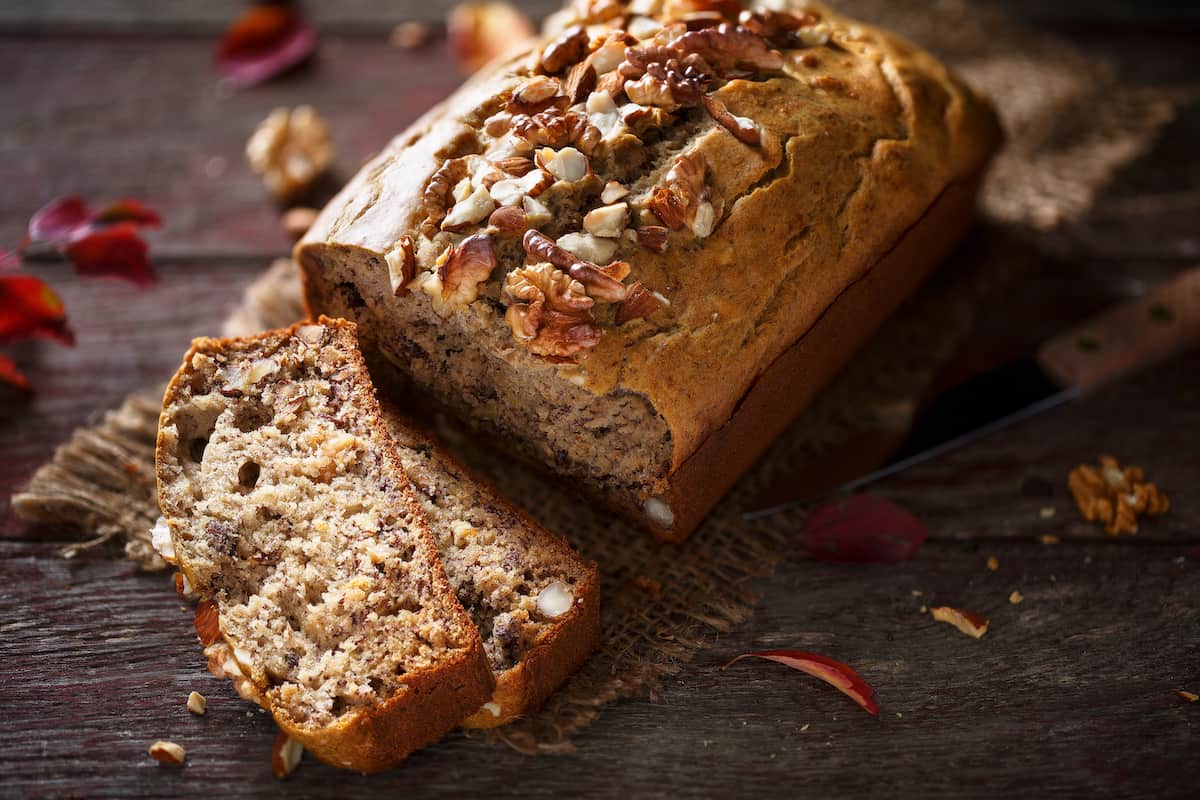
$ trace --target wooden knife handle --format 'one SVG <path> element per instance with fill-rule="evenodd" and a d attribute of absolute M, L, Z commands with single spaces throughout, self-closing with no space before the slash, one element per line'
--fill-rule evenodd
<path fill-rule="evenodd" d="M 1045 342 L 1038 350 L 1037 361 L 1050 377 L 1063 386 L 1089 388 L 1107 381 L 1125 372 L 1157 362 L 1188 346 L 1200 343 L 1200 267 L 1193 267 L 1171 279 L 1153 287 L 1143 296 L 1118 306 Z"/>

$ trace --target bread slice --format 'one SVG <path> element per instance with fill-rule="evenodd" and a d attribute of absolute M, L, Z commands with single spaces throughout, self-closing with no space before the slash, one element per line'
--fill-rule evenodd
<path fill-rule="evenodd" d="M 165 394 L 157 447 L 159 498 L 176 564 L 201 600 L 196 627 L 215 675 L 230 678 L 241 695 L 269 709 L 281 729 L 327 763 L 367 772 L 391 767 L 417 748 L 439 738 L 490 699 L 494 681 L 481 638 L 446 577 L 435 542 L 406 477 L 395 444 L 387 431 L 350 323 L 325 319 L 245 339 L 196 339 Z"/>
<path fill-rule="evenodd" d="M 463 722 L 464 727 L 485 728 L 499 726 L 541 706 L 548 696 L 581 665 L 597 644 L 599 624 L 599 580 L 596 565 L 581 558 L 566 543 L 517 510 L 385 403 L 384 417 L 440 549 L 442 560 L 453 588 L 478 627 L 496 679 L 496 689 L 490 701 Z"/>

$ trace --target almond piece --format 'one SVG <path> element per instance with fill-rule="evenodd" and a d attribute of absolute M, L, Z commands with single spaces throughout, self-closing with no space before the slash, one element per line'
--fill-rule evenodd
<path fill-rule="evenodd" d="M 586 232 L 595 236 L 606 238 L 620 238 L 628 217 L 628 203 L 620 202 L 599 207 L 588 212 L 583 219 L 583 227 Z"/>
<path fill-rule="evenodd" d="M 195 690 L 189 693 L 186 704 L 188 711 L 198 716 L 204 715 L 206 711 L 206 698 Z"/>
<path fill-rule="evenodd" d="M 196 631 L 202 645 L 206 647 L 218 641 L 222 637 L 219 625 L 219 605 L 215 599 L 208 599 L 198 604 L 195 611 L 194 623 Z"/>
<path fill-rule="evenodd" d="M 272 770 L 276 778 L 283 779 L 289 776 L 299 764 L 304 754 L 304 749 L 300 742 L 291 738 L 285 733 L 280 731 L 274 743 L 272 754 Z"/>
<path fill-rule="evenodd" d="M 987 631 L 989 627 L 989 622 L 988 618 L 969 611 L 948 606 L 932 606 L 929 610 L 933 618 L 937 621 L 948 623 L 967 635 L 977 639 L 981 638 Z"/>
<path fill-rule="evenodd" d="M 149 755 L 160 764 L 164 764 L 176 766 L 183 765 L 186 759 L 186 752 L 184 748 L 177 744 L 169 741 L 160 740 L 153 743 L 149 749 Z"/>

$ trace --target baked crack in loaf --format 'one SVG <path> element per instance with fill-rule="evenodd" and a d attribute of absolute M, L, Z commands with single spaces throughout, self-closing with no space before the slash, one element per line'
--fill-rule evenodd
<path fill-rule="evenodd" d="M 169 556 L 200 599 L 195 624 L 214 674 L 230 678 L 241 695 L 269 709 L 281 729 L 328 763 L 369 772 L 393 766 L 414 749 L 438 739 L 491 698 L 492 672 L 479 633 L 448 582 L 436 546 L 386 428 L 350 324 L 326 319 L 245 339 L 196 339 L 166 392 L 157 445 L 158 497 L 170 538 Z"/>
<path fill-rule="evenodd" d="M 1002 136 L 990 107 L 928 54 L 896 36 L 816 6 L 785 0 L 750 9 L 730 0 L 581 0 L 554 17 L 545 38 L 523 53 L 490 67 L 391 142 L 327 207 L 296 251 L 311 310 L 357 319 L 365 354 L 429 392 L 470 424 L 604 501 L 663 538 L 680 541 L 954 245 L 970 224 L 978 183 Z"/>
<path fill-rule="evenodd" d="M 597 645 L 599 626 L 599 578 L 595 564 L 581 559 L 566 542 L 554 536 L 498 496 L 386 403 L 383 412 L 404 466 L 440 548 L 443 565 L 459 599 L 477 625 L 497 681 L 492 699 L 462 723 L 465 727 L 493 728 L 540 707 L 549 695 L 578 668 Z"/>

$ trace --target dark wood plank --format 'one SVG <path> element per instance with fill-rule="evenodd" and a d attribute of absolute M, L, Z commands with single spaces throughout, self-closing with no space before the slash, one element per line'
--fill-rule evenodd
<path fill-rule="evenodd" d="M 21 241 L 29 215 L 53 197 L 77 193 L 95 202 L 125 196 L 140 197 L 163 213 L 166 229 L 149 235 L 155 259 L 284 254 L 291 244 L 279 228 L 277 205 L 245 164 L 243 150 L 250 132 L 273 108 L 310 103 L 329 121 L 337 150 L 332 186 L 349 177 L 371 154 L 460 82 L 461 76 L 441 42 L 415 53 L 388 46 L 385 33 L 371 40 L 327 38 L 317 61 L 264 87 L 238 92 L 221 87 L 212 65 L 214 42 L 205 39 L 138 36 L 61 38 L 30 41 L 25 37 L 0 38 L 0 70 L 12 88 L 0 112 L 0 244 L 11 250 Z"/>
<path fill-rule="evenodd" d="M 313 797 L 372 791 L 418 796 L 603 796 L 632 792 L 641 797 L 710 796 L 716 791 L 748 795 L 797 784 L 815 796 L 876 794 L 899 779 L 901 795 L 1005 797 L 1056 792 L 1071 795 L 1183 796 L 1192 786 L 1194 732 L 1200 710 L 1172 693 L 1200 683 L 1200 560 L 1178 547 L 1133 547 L 1116 543 L 1039 548 L 992 542 L 986 548 L 934 542 L 912 562 L 890 567 L 841 567 L 798 559 L 788 560 L 766 585 L 766 599 L 753 619 L 669 679 L 658 700 L 615 703 L 578 741 L 577 753 L 532 759 L 458 735 L 413 757 L 402 769 L 367 779 L 306 760 L 287 788 L 290 796 Z M 92 556 L 64 562 L 45 546 L 0 544 L 0 684 L 5 686 L 6 725 L 0 727 L 0 774 L 7 795 L 113 797 L 266 795 L 280 791 L 268 767 L 274 724 L 205 673 L 188 614 L 162 576 L 137 575 L 123 562 Z M 792 646 L 828 654 L 853 664 L 878 692 L 882 714 L 874 720 L 827 686 L 776 665 L 746 662 L 721 673 L 719 666 L 739 651 Z M 989 614 L 993 628 L 978 642 L 930 619 L 919 608 L 939 601 Z M 182 771 L 155 766 L 145 752 L 156 738 L 171 738 L 188 748 L 189 763 Z M 210 712 L 196 719 L 183 706 L 191 689 L 207 694 Z M 977 515 L 965 508 L 939 527 L 974 523 Z M 999 557 L 999 571 L 984 568 L 987 553 Z M 1006 598 L 1016 588 L 1026 599 L 1014 607 Z"/>

